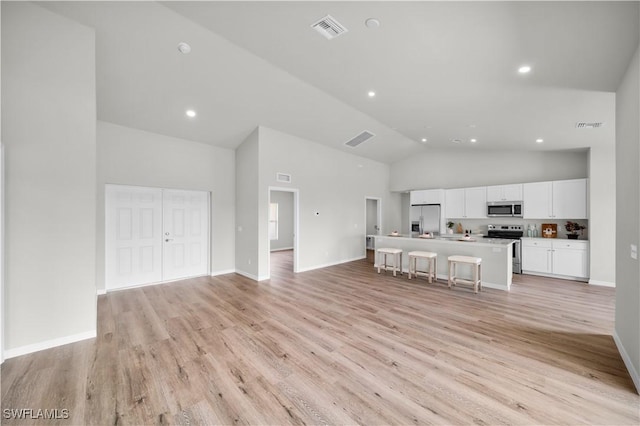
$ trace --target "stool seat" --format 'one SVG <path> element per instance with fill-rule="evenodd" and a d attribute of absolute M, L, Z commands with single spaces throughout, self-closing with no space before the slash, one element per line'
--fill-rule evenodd
<path fill-rule="evenodd" d="M 453 255 L 448 257 L 448 260 L 451 261 L 461 263 L 480 264 L 482 261 L 482 259 L 477 257 L 467 256 L 457 255 Z"/>
<path fill-rule="evenodd" d="M 472 285 L 475 293 L 482 289 L 481 268 L 482 258 L 470 256 L 456 255 L 448 256 L 449 271 L 448 282 L 448 287 L 450 288 L 460 283 L 468 284 Z M 473 274 L 472 280 L 461 278 L 457 276 L 457 264 L 466 264 L 472 266 Z"/>
<path fill-rule="evenodd" d="M 437 279 L 437 253 L 422 251 L 412 251 L 408 253 L 409 265 L 409 269 L 408 276 L 410 280 L 413 274 L 416 278 L 420 275 L 424 275 L 428 277 L 429 283 L 431 283 Z M 423 259 L 427 260 L 428 270 L 417 270 L 417 259 Z"/>
<path fill-rule="evenodd" d="M 398 254 L 404 252 L 400 249 L 394 248 L 381 248 L 376 250 L 380 253 L 394 254 Z"/>
<path fill-rule="evenodd" d="M 380 273 L 381 269 L 393 271 L 393 277 L 399 271 L 402 276 L 402 258 L 403 250 L 396 248 L 386 248 L 378 248 L 376 251 L 378 255 L 378 273 Z M 388 264 L 388 259 L 386 258 L 390 255 L 393 260 L 393 264 Z"/>
<path fill-rule="evenodd" d="M 408 256 L 412 256 L 424 258 L 432 258 L 437 257 L 437 254 L 432 252 L 418 251 L 412 251 L 408 253 Z"/>

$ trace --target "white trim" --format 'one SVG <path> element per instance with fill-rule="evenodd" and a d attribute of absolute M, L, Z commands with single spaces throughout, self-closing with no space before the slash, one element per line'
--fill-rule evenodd
<path fill-rule="evenodd" d="M 597 280 L 589 279 L 588 284 L 593 285 L 600 286 L 616 288 L 616 284 L 614 282 L 610 282 Z"/>
<path fill-rule="evenodd" d="M 5 317 L 6 310 L 5 308 L 4 285 L 4 273 L 5 267 L 4 262 L 5 254 L 5 231 L 4 227 L 5 207 L 5 164 L 4 145 L 0 141 L 0 365 L 4 362 L 5 358 L 4 353 L 4 331 L 6 322 Z"/>
<path fill-rule="evenodd" d="M 294 236 L 293 234 L 293 272 L 296 273 L 301 272 L 299 269 L 299 222 L 299 189 L 286 187 L 269 186 L 267 189 L 267 208 L 271 202 L 271 191 L 289 192 L 293 193 L 293 207 L 294 211 L 293 218 L 294 222 L 293 227 Z M 259 278 L 257 277 L 251 278 L 260 281 L 270 279 L 271 266 L 270 262 L 271 244 L 268 233 L 268 222 L 267 224 L 267 233 L 266 237 L 268 246 L 267 254 L 267 275 Z"/>
<path fill-rule="evenodd" d="M 568 280 L 587 283 L 589 282 L 589 279 L 585 277 L 574 277 L 570 276 L 558 275 L 547 273 L 542 273 L 540 272 L 523 270 L 521 274 L 528 275 L 532 275 L 559 279 Z"/>
<path fill-rule="evenodd" d="M 229 274 L 236 273 L 236 270 L 234 269 L 229 269 L 227 270 L 215 271 L 211 272 L 210 276 L 212 277 Z"/>
<path fill-rule="evenodd" d="M 98 296 L 103 295 L 104 295 L 108 292 L 107 291 L 106 289 L 97 289 L 97 294 Z"/>
<path fill-rule="evenodd" d="M 366 258 L 366 256 L 358 256 L 360 257 L 350 258 L 352 259 L 341 260 L 334 262 L 317 265 L 316 265 L 301 269 L 300 268 L 298 272 L 305 272 L 318 269 L 324 268 L 341 264 L 356 261 L 361 260 Z"/>
<path fill-rule="evenodd" d="M 295 248 L 291 247 L 283 247 L 285 248 L 281 248 L 271 249 L 270 252 L 285 251 L 289 250 L 293 250 Z"/>
<path fill-rule="evenodd" d="M 637 391 L 640 395 L 640 377 L 633 364 L 631 358 L 625 349 L 616 331 L 614 329 L 613 338 L 615 343 L 626 367 L 628 372 L 631 377 Z"/>
<path fill-rule="evenodd" d="M 244 271 L 242 271 L 236 270 L 235 273 L 243 276 L 247 278 L 251 279 L 255 281 L 262 281 L 270 279 L 270 277 L 268 276 L 257 276 Z"/>
<path fill-rule="evenodd" d="M 92 330 L 86 332 L 54 339 L 44 341 L 7 350 L 4 353 L 5 358 L 7 359 L 16 357 L 39 351 L 48 349 L 96 337 L 97 335 L 97 330 Z"/>
<path fill-rule="evenodd" d="M 136 284 L 131 286 L 114 288 L 106 289 L 106 293 L 110 293 L 120 291 L 133 289 L 165 284 L 197 278 L 209 276 L 208 272 L 207 274 L 186 277 L 182 277 L 170 280 L 162 281 L 147 283 Z"/>

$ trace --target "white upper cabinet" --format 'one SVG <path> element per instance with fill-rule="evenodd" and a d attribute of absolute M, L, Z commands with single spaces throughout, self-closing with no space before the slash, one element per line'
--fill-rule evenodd
<path fill-rule="evenodd" d="M 410 192 L 410 205 L 429 204 L 444 204 L 444 189 L 434 189 L 432 190 L 419 190 Z"/>
<path fill-rule="evenodd" d="M 445 214 L 447 218 L 465 218 L 465 189 L 461 188 L 462 189 L 450 189 L 445 191 Z"/>
<path fill-rule="evenodd" d="M 505 185 L 487 186 L 487 202 L 514 201 L 523 201 L 523 184 L 512 184 L 510 185 Z"/>
<path fill-rule="evenodd" d="M 486 194 L 486 187 L 478 187 L 474 188 L 465 188 L 465 211 L 466 215 L 465 218 L 486 218 L 486 212 L 487 208 L 486 205 L 487 201 Z"/>
<path fill-rule="evenodd" d="M 572 180 L 553 181 L 553 210 L 555 218 L 564 219 L 585 219 L 588 217 L 587 212 L 587 179 L 576 179 Z"/>
<path fill-rule="evenodd" d="M 486 187 L 477 187 L 473 188 L 466 188 L 445 190 L 445 214 L 447 218 L 457 219 L 464 218 L 486 218 Z"/>
<path fill-rule="evenodd" d="M 524 219 L 545 219 L 549 218 L 566 219 L 587 219 L 587 179 L 575 179 L 570 180 L 528 183 L 523 184 Z"/>
<path fill-rule="evenodd" d="M 523 217 L 526 219 L 543 219 L 552 217 L 552 182 L 547 182 L 525 183 L 523 186 Z"/>

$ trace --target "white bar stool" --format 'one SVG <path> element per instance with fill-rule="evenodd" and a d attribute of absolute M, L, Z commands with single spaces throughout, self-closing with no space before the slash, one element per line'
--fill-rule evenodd
<path fill-rule="evenodd" d="M 403 251 L 401 249 L 393 248 L 380 248 L 376 250 L 378 257 L 378 273 L 380 273 L 381 269 L 393 271 L 393 276 L 396 276 L 396 271 L 399 271 L 402 276 L 402 255 Z M 391 267 L 388 263 L 387 255 L 392 255 L 393 260 L 393 264 Z M 383 263 L 380 254 L 384 259 Z"/>
<path fill-rule="evenodd" d="M 450 289 L 452 285 L 456 285 L 459 283 L 468 284 L 472 285 L 475 293 L 482 289 L 481 276 L 481 265 L 482 259 L 477 257 L 454 255 L 448 257 L 449 274 L 448 277 L 448 286 Z M 472 266 L 473 270 L 473 281 L 457 277 L 457 264 L 468 264 Z"/>
<path fill-rule="evenodd" d="M 416 278 L 420 275 L 427 276 L 430 284 L 437 279 L 437 254 L 432 252 L 418 251 L 412 251 L 408 253 L 409 269 L 408 276 L 410 280 L 413 274 Z M 417 263 L 418 259 L 423 259 L 427 260 L 427 270 L 417 270 Z"/>

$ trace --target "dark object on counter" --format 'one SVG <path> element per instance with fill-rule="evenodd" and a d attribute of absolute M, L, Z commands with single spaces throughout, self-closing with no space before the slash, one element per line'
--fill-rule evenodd
<path fill-rule="evenodd" d="M 572 239 L 577 240 L 578 238 L 578 234 L 567 234 L 567 238 L 570 239 Z"/>

